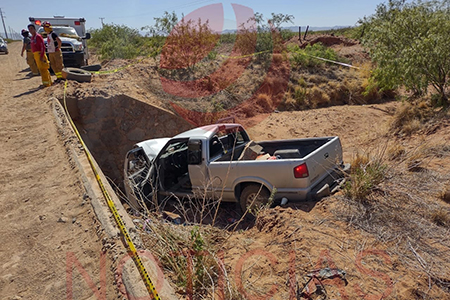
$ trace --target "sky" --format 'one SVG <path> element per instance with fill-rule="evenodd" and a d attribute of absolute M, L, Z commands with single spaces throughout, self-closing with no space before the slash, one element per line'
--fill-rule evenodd
<path fill-rule="evenodd" d="M 17 33 L 29 23 L 28 17 L 51 17 L 55 15 L 63 15 L 67 17 L 85 17 L 87 28 L 101 28 L 101 22 L 100 17 L 104 17 L 104 23 L 124 24 L 130 27 L 138 29 L 144 26 L 154 24 L 154 18 L 162 16 L 165 11 L 174 11 L 180 16 L 182 12 L 186 15 L 202 7 L 216 3 L 222 3 L 224 12 L 224 29 L 235 29 L 236 19 L 231 3 L 236 3 L 250 8 L 254 11 L 262 13 L 265 17 L 269 17 L 272 12 L 277 13 L 289 14 L 294 16 L 294 24 L 286 24 L 286 26 L 304 26 L 309 25 L 314 27 L 354 26 L 359 19 L 374 13 L 377 5 L 386 0 L 297 0 L 293 1 L 281 0 L 248 0 L 234 1 L 192 0 L 159 1 L 141 0 L 117 1 L 107 0 L 80 0 L 72 1 L 60 0 L 34 1 L 24 0 L 20 1 L 14 0 L 0 0 L 0 6 L 5 16 L 5 24 L 9 33 L 9 26 Z M 0 31 L 3 35 L 3 24 L 0 24 Z"/>

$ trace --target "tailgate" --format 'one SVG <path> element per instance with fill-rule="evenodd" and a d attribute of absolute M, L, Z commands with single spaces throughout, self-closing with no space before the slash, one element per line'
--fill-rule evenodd
<path fill-rule="evenodd" d="M 308 169 L 311 186 L 315 185 L 333 170 L 338 166 L 342 165 L 342 148 L 341 143 L 338 137 L 334 137 L 328 142 L 305 157 L 304 159 L 306 162 Z"/>

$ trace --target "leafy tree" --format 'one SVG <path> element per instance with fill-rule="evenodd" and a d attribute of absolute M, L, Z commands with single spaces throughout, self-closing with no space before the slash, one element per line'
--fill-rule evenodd
<path fill-rule="evenodd" d="M 202 22 L 200 18 L 196 21 L 192 20 L 185 21 L 183 18 L 182 21 L 177 24 L 172 29 L 169 35 L 166 39 L 165 45 L 162 51 L 161 64 L 164 68 L 173 69 L 188 68 L 193 67 L 211 52 L 219 39 L 219 35 L 213 32 L 209 25 L 209 21 Z"/>
<path fill-rule="evenodd" d="M 153 26 L 146 26 L 141 28 L 141 30 L 148 30 L 150 35 L 153 36 L 168 36 L 172 30 L 177 24 L 179 20 L 179 19 L 175 12 L 170 13 L 166 11 L 165 11 L 162 17 L 154 17 L 155 23 Z"/>
<path fill-rule="evenodd" d="M 246 23 L 239 25 L 238 32 L 238 36 L 236 40 L 237 48 L 240 49 L 243 54 L 248 54 L 254 52 L 254 51 L 259 52 L 267 51 L 267 53 L 263 53 L 262 57 L 269 55 L 283 42 L 279 35 L 272 35 L 272 31 L 282 32 L 281 25 L 285 23 L 293 23 L 294 17 L 293 15 L 283 14 L 276 14 L 272 13 L 272 17 L 267 20 L 264 18 L 263 14 L 256 12 L 253 17 L 249 19 Z M 256 47 L 254 47 L 255 43 L 256 38 Z M 274 36 L 276 40 L 272 40 Z"/>
<path fill-rule="evenodd" d="M 371 56 L 377 67 L 373 73 L 373 77 L 377 80 L 382 89 L 391 89 L 403 85 L 417 96 L 425 94 L 429 86 L 433 87 L 440 104 L 448 107 L 448 98 L 446 91 L 449 85 L 450 67 L 450 40 L 449 36 L 450 28 L 450 1 L 443 1 L 415 2 L 408 3 L 404 0 L 391 0 L 386 4 L 380 4 L 377 8 L 375 14 L 360 21 L 364 29 L 363 44 L 369 49 Z"/>

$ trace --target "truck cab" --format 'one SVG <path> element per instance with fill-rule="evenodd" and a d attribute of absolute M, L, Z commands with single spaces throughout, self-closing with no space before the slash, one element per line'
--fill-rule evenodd
<path fill-rule="evenodd" d="M 38 33 L 44 37 L 45 45 L 47 42 L 47 34 L 41 25 L 45 22 L 48 22 L 52 24 L 53 30 L 60 38 L 62 42 L 62 46 L 61 49 L 63 57 L 63 62 L 65 67 L 80 67 L 88 64 L 89 54 L 87 44 L 87 39 L 90 39 L 90 34 L 86 33 L 85 24 L 85 18 L 66 18 L 63 16 L 55 16 L 52 18 L 40 18 L 30 17 L 29 19 L 36 27 Z"/>

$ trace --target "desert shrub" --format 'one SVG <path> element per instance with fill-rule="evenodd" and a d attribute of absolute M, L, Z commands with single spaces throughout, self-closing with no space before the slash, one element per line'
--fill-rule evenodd
<path fill-rule="evenodd" d="M 293 45 L 288 46 L 288 50 L 291 54 L 291 61 L 294 66 L 311 67 L 324 66 L 327 62 L 314 57 L 319 57 L 325 59 L 336 61 L 344 61 L 344 58 L 339 58 L 336 52 L 332 49 L 325 46 L 321 43 L 316 43 L 312 45 L 307 45 L 303 50 L 297 45 L 291 46 Z"/>
<path fill-rule="evenodd" d="M 220 38 L 219 43 L 224 44 L 234 44 L 236 40 L 237 35 L 234 33 L 222 33 L 220 36 Z"/>
<path fill-rule="evenodd" d="M 141 54 L 142 48 L 144 41 L 143 37 L 140 35 L 138 30 L 130 28 L 124 25 L 106 24 L 100 29 L 95 29 L 91 30 L 91 38 L 89 41 L 89 45 L 96 48 L 96 53 L 100 54 L 102 59 L 109 59 L 120 58 L 129 59 L 134 58 Z"/>
<path fill-rule="evenodd" d="M 344 194 L 348 197 L 359 202 L 366 202 L 368 197 L 372 192 L 385 178 L 387 167 L 383 159 L 383 153 L 372 156 L 368 154 L 360 154 L 358 153 L 351 164 L 351 169 L 348 182 L 344 185 Z"/>
<path fill-rule="evenodd" d="M 329 94 L 325 93 L 323 89 L 317 86 L 315 86 L 306 91 L 306 97 L 309 103 L 309 106 L 313 108 L 322 107 L 326 106 L 330 103 L 330 99 Z"/>
<path fill-rule="evenodd" d="M 285 23 L 293 23 L 294 16 L 286 14 L 274 14 L 273 12 L 267 22 L 261 13 L 256 12 L 253 17 L 242 24 L 238 24 L 238 33 L 236 39 L 236 48 L 240 50 L 244 54 L 258 53 L 258 59 L 269 59 L 271 53 L 281 52 L 284 43 L 283 36 L 288 39 L 288 34 L 281 29 L 281 25 Z"/>
<path fill-rule="evenodd" d="M 450 29 L 450 9 L 446 1 L 411 1 L 393 0 L 386 3 L 379 4 L 374 15 L 360 21 L 366 30 L 362 40 L 364 45 L 369 49 L 371 56 L 377 67 L 373 75 L 383 89 L 393 89 L 402 86 L 411 91 L 417 96 L 425 95 L 429 87 L 433 88 L 438 104 L 448 107 L 448 94 L 450 67 L 450 61 L 446 58 L 450 57 L 450 39 L 448 39 L 448 33 Z"/>
<path fill-rule="evenodd" d="M 273 109 L 273 102 L 270 96 L 266 94 L 262 93 L 261 93 L 257 95 L 256 99 L 256 103 L 261 107 L 267 112 L 272 111 Z"/>
<path fill-rule="evenodd" d="M 392 132 L 395 134 L 411 135 L 413 133 L 419 130 L 423 127 L 423 124 L 430 120 L 433 116 L 433 109 L 428 105 L 426 101 L 422 101 L 418 103 L 413 103 L 405 102 L 397 111 L 392 120 L 390 127 Z"/>
<path fill-rule="evenodd" d="M 176 69 L 192 67 L 210 54 L 215 46 L 219 38 L 219 35 L 213 32 L 209 25 L 209 21 L 203 21 L 199 19 L 196 21 L 190 20 L 186 21 L 182 20 L 171 30 L 170 35 L 166 38 L 166 42 L 161 54 L 161 67 L 169 69 Z"/>
<path fill-rule="evenodd" d="M 220 230 L 209 227 L 201 226 L 181 226 L 173 224 L 169 224 L 157 219 L 151 218 L 144 220 L 147 230 L 147 234 L 142 235 L 145 244 L 158 258 L 163 267 L 171 277 L 174 283 L 181 288 L 194 295 L 194 299 L 201 299 L 210 298 L 214 290 L 214 286 L 217 282 L 222 267 L 219 262 L 218 253 L 221 249 L 214 243 L 223 241 L 224 235 Z"/>
<path fill-rule="evenodd" d="M 218 52 L 217 54 L 217 51 L 212 50 L 214 51 L 209 52 L 207 56 L 208 58 L 208 60 L 215 60 L 217 56 Z"/>

